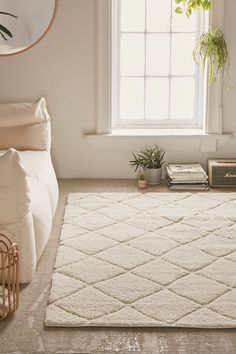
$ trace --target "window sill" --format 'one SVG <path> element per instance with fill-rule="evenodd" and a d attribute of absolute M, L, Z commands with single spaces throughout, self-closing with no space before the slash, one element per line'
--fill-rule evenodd
<path fill-rule="evenodd" d="M 158 144 L 162 146 L 167 150 L 178 150 L 182 151 L 187 149 L 191 151 L 210 152 L 215 152 L 221 149 L 233 138 L 233 134 L 229 133 L 221 134 L 206 134 L 203 130 L 197 129 L 187 129 L 183 130 L 171 129 L 153 130 L 138 129 L 134 130 L 117 130 L 109 134 L 84 133 L 84 137 L 91 146 L 98 150 L 111 150 L 115 151 L 128 150 L 136 150 L 142 148 L 146 145 Z"/>
<path fill-rule="evenodd" d="M 114 129 L 111 134 L 107 135 L 114 136 L 134 136 L 138 137 L 143 136 L 151 136 L 155 137 L 164 136 L 172 136 L 170 137 L 177 136 L 204 136 L 206 135 L 204 131 L 200 129 L 142 129 L 136 128 L 138 129 Z"/>

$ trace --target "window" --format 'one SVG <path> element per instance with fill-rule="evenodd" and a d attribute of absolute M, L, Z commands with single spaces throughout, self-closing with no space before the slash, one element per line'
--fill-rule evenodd
<path fill-rule="evenodd" d="M 175 14 L 176 0 L 113 0 L 112 5 L 112 61 L 111 65 L 112 79 L 112 129 L 135 128 L 203 128 L 204 123 L 206 95 L 206 82 L 201 69 L 194 61 L 192 55 L 195 40 L 205 28 L 206 20 L 202 11 L 198 16 L 194 15 L 189 19 L 184 15 Z"/>
<path fill-rule="evenodd" d="M 142 135 L 166 135 L 170 136 L 175 134 L 185 136 L 196 134 L 213 134 L 222 135 L 223 129 L 222 85 L 220 80 L 216 81 L 210 88 L 205 85 L 201 67 L 195 66 L 193 78 L 194 82 L 194 115 L 189 117 L 184 121 L 176 117 L 174 120 L 166 119 L 148 119 L 143 115 L 142 119 L 120 119 L 120 91 L 121 85 L 120 66 L 121 33 L 128 34 L 131 29 L 121 30 L 121 20 L 122 2 L 129 4 L 132 10 L 131 3 L 136 5 L 134 13 L 136 15 L 135 20 L 140 19 L 137 13 L 138 3 L 142 5 L 145 12 L 144 20 L 148 13 L 148 4 L 152 1 L 130 0 L 97 0 L 97 115 L 96 135 L 125 135 L 129 136 Z M 214 5 L 209 14 L 209 25 L 217 27 L 224 28 L 224 16 L 225 0 L 214 0 Z M 190 35 L 194 33 L 198 36 L 198 32 L 202 32 L 208 19 L 201 16 L 195 19 L 191 19 L 195 24 L 195 32 L 186 32 L 186 28 L 175 32 L 182 32 L 175 34 Z M 177 17 L 173 10 L 174 4 L 174 0 L 172 0 L 172 16 L 175 16 L 175 20 L 189 25 L 188 19 L 181 15 Z M 157 35 L 156 30 L 149 33 L 148 31 L 139 32 L 136 28 L 133 34 L 146 36 L 151 35 Z M 149 98 L 149 102 L 154 101 L 154 106 L 150 110 L 152 114 L 156 113 L 157 99 L 150 94 Z M 173 27 L 168 31 L 159 33 L 165 35 L 174 36 Z M 149 90 L 155 93 L 154 81 L 152 81 Z M 161 8 L 171 0 L 162 0 L 162 6 L 157 8 Z M 161 3 L 160 0 L 153 0 L 152 3 Z M 154 26 L 156 26 L 156 22 L 157 17 L 154 16 Z M 172 88 L 173 95 L 180 92 L 177 92 Z M 136 67 L 136 61 L 140 59 L 136 57 L 134 64 Z M 163 128 L 179 128 L 177 129 L 158 129 Z M 174 60 L 173 51 L 170 56 Z M 168 113 L 171 107 L 168 103 Z M 162 79 L 167 79 L 167 77 L 159 77 Z M 145 80 L 145 75 L 140 78 Z M 164 14 L 161 18 L 164 22 Z M 185 95 L 181 93 L 181 99 Z M 147 129 L 153 127 L 157 129 Z M 134 128 L 144 128 L 138 130 Z M 187 102 L 186 96 L 184 103 Z M 192 55 L 192 46 L 190 55 Z M 171 92 L 171 86 L 168 91 Z M 169 94 L 168 99 L 172 97 Z M 140 103 L 136 101 L 137 105 Z"/>

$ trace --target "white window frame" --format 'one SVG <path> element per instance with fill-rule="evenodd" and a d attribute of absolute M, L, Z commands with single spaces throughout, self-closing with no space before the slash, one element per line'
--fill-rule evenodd
<path fill-rule="evenodd" d="M 112 134 L 112 115 L 114 115 L 114 111 L 113 107 L 115 106 L 114 98 L 117 93 L 112 80 L 112 61 L 115 61 L 117 56 L 113 50 L 112 52 L 112 43 L 116 34 L 112 31 L 112 21 L 113 15 L 112 10 L 115 10 L 115 0 L 112 5 L 112 0 L 98 0 L 97 3 L 97 130 L 96 134 Z M 202 127 L 205 133 L 210 134 L 222 134 L 222 118 L 223 114 L 222 101 L 222 94 L 221 81 L 220 78 L 209 88 L 207 88 L 206 103 L 206 118 L 204 126 Z M 213 8 L 210 12 L 210 25 L 217 26 L 223 29 L 224 19 L 224 0 L 214 0 L 214 4 Z"/>
<path fill-rule="evenodd" d="M 205 75 L 202 69 L 195 63 L 195 96 L 194 100 L 195 104 L 194 111 L 194 118 L 191 120 L 169 119 L 162 120 L 148 119 L 119 119 L 119 103 L 120 99 L 119 95 L 120 89 L 120 73 L 119 60 L 116 59 L 120 57 L 121 32 L 119 28 L 120 22 L 120 8 L 121 4 L 120 0 L 112 0 L 112 108 L 111 118 L 112 122 L 112 130 L 119 129 L 138 129 L 142 128 L 146 129 L 148 128 L 161 129 L 165 128 L 184 129 L 203 129 L 204 125 L 206 112 L 204 110 L 203 99 L 206 95 L 206 82 Z M 204 31 L 206 22 L 205 17 L 205 13 L 201 11 L 201 15 L 197 19 L 197 37 L 199 37 L 200 33 Z M 171 39 L 174 32 L 170 31 Z M 160 76 L 162 77 L 166 77 L 170 80 L 170 76 Z M 171 52 L 170 54 L 170 66 L 171 64 Z M 148 78 L 144 75 L 144 81 Z M 191 77 L 191 75 L 187 75 L 187 77 Z M 187 33 L 185 32 L 177 32 L 180 33 Z M 156 76 L 148 76 L 151 77 L 158 77 Z M 155 35 L 155 32 L 151 33 Z M 145 30 L 144 34 L 146 34 Z"/>

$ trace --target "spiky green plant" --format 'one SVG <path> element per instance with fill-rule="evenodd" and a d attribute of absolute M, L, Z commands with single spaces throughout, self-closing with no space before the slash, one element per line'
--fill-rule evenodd
<path fill-rule="evenodd" d="M 175 0 L 176 4 L 180 5 L 181 6 L 177 6 L 175 10 L 176 13 L 180 14 L 184 13 L 185 14 L 189 17 L 193 14 L 192 13 L 200 8 L 201 8 L 205 11 L 209 10 L 210 9 L 212 5 L 212 1 L 208 0 Z"/>
<path fill-rule="evenodd" d="M 147 147 L 142 151 L 135 155 L 133 152 L 134 161 L 133 159 L 129 163 L 130 167 L 135 167 L 135 172 L 140 167 L 151 169 L 156 169 L 161 167 L 164 162 L 163 159 L 165 154 L 165 150 L 155 144 L 154 147 Z"/>
<path fill-rule="evenodd" d="M 229 64 L 229 55 L 227 47 L 227 44 L 225 39 L 224 34 L 220 28 L 209 28 L 208 31 L 202 34 L 199 39 L 197 39 L 195 47 L 193 51 L 193 55 L 196 62 L 198 63 L 197 56 L 199 56 L 203 63 L 204 68 L 208 64 L 209 72 L 208 77 L 208 81 L 209 87 L 216 78 L 220 72 L 224 73 L 227 69 Z"/>
<path fill-rule="evenodd" d="M 8 37 L 12 38 L 13 36 L 11 32 L 4 26 L 1 23 L 0 25 L 0 34 L 4 40 L 5 40 L 9 39 L 6 37 Z M 18 17 L 10 13 L 6 12 L 0 12 L 0 15 L 5 15 L 10 16 L 14 18 L 16 18 Z"/>

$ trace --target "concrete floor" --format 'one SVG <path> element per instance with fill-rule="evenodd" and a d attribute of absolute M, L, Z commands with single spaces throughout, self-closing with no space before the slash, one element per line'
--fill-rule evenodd
<path fill-rule="evenodd" d="M 39 262 L 34 279 L 29 285 L 21 287 L 20 298 L 20 307 L 16 315 L 0 323 L 0 353 L 26 353 L 30 354 L 37 353 L 55 354 L 59 353 L 68 354 L 120 353 L 125 354 L 130 353 L 155 354 L 236 354 L 236 329 L 223 330 L 217 330 L 154 328 L 133 329 L 117 328 L 44 328 L 44 319 L 50 287 L 51 278 L 63 216 L 67 193 L 72 192 L 133 192 L 137 191 L 134 180 L 60 180 L 60 198 L 51 236 L 46 248 Z M 166 186 L 150 188 L 146 191 L 168 191 Z M 221 191 L 217 189 L 211 192 Z"/>

